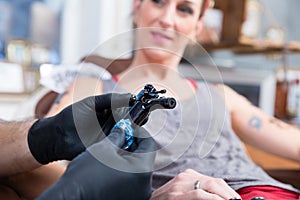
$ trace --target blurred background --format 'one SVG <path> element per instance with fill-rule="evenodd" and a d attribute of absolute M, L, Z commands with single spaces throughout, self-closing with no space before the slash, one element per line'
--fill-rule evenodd
<path fill-rule="evenodd" d="M 132 0 L 0 0 L 0 118 L 9 119 L 20 119 L 34 116 L 32 107 L 44 93 L 40 92 L 42 87 L 40 83 L 41 73 L 45 75 L 50 72 L 42 69 L 78 64 L 83 57 L 89 54 L 102 43 L 114 36 L 132 28 Z M 232 87 L 269 113 L 281 118 L 297 121 L 300 116 L 300 72 L 300 49 L 299 45 L 300 37 L 299 15 L 300 0 L 216 0 L 211 2 L 211 7 L 205 19 L 205 30 L 197 38 L 212 58 L 214 63 L 221 72 L 224 82 Z M 128 38 L 111 45 L 101 53 L 106 57 L 113 57 L 126 48 L 131 47 L 132 41 Z M 193 77 L 193 73 L 183 61 L 182 66 L 187 76 Z M 208 64 L 197 59 L 197 48 L 194 56 L 200 67 Z M 216 80 L 208 68 L 207 72 L 212 82 Z M 192 77 L 197 80 L 202 78 Z"/>

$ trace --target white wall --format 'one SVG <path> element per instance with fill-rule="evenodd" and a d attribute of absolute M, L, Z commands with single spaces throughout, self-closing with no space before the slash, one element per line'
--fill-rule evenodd
<path fill-rule="evenodd" d="M 63 11 L 62 21 L 61 44 L 62 63 L 76 63 L 84 56 L 88 54 L 96 48 L 100 44 L 106 41 L 113 36 L 124 31 L 131 29 L 132 25 L 131 21 L 132 0 L 66 0 Z M 127 46 L 126 41 L 123 43 L 118 43 L 105 50 L 105 56 L 109 56 L 113 53 L 118 53 L 118 48 L 122 49 L 124 45 Z"/>

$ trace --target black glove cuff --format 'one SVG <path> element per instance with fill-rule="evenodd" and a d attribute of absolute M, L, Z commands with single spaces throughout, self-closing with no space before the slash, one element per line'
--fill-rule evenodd
<path fill-rule="evenodd" d="M 86 149 L 77 133 L 76 128 L 72 120 L 61 120 L 64 118 L 53 117 L 49 117 L 51 118 L 46 118 L 36 121 L 30 129 L 28 135 L 28 142 L 29 148 L 33 156 L 36 160 L 42 164 L 47 164 L 47 163 L 59 160 L 71 160 Z M 70 127 L 66 130 L 62 127 Z M 63 123 L 63 125 L 59 124 Z"/>
<path fill-rule="evenodd" d="M 46 118 L 48 119 L 40 119 L 33 124 L 28 133 L 28 145 L 32 155 L 38 162 L 42 164 L 46 164 L 54 160 L 50 158 L 51 157 L 49 154 L 49 150 L 54 148 L 53 141 L 55 141 L 55 134 L 54 130 L 49 130 L 53 125 L 52 119 L 50 118 Z M 48 134 L 49 132 L 51 133 L 52 132 L 54 134 Z M 47 130 L 45 132 L 45 128 L 46 126 Z"/>

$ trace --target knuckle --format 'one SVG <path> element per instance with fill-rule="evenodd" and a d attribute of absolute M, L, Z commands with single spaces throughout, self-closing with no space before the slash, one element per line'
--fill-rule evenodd
<path fill-rule="evenodd" d="M 208 179 L 210 180 L 206 181 L 206 185 L 205 189 L 209 191 L 210 191 L 215 187 L 216 183 L 214 179 Z"/>
<path fill-rule="evenodd" d="M 176 192 L 180 191 L 182 187 L 178 184 L 173 184 L 170 189 L 171 192 Z"/>
<path fill-rule="evenodd" d="M 207 199 L 207 196 L 205 195 L 205 191 L 201 190 L 196 190 L 195 193 L 195 198 L 198 199 Z"/>
<path fill-rule="evenodd" d="M 226 184 L 226 183 L 223 179 L 219 178 L 210 178 L 210 179 L 206 181 L 206 187 L 205 187 L 206 189 L 211 191 L 212 190 L 216 188 L 216 187 L 221 185 L 221 186 Z"/>
<path fill-rule="evenodd" d="M 186 173 L 190 174 L 194 172 L 194 170 L 193 170 L 189 168 L 189 169 L 184 170 L 184 173 Z"/>
<path fill-rule="evenodd" d="M 166 200 L 176 200 L 176 196 L 172 193 L 168 193 L 166 197 Z"/>
<path fill-rule="evenodd" d="M 183 173 L 181 173 L 177 175 L 174 179 L 175 182 L 180 182 L 184 180 L 185 178 L 185 174 Z"/>
<path fill-rule="evenodd" d="M 223 179 L 219 178 L 217 178 L 216 179 L 215 178 L 216 184 L 221 185 L 227 184 L 226 183 Z"/>

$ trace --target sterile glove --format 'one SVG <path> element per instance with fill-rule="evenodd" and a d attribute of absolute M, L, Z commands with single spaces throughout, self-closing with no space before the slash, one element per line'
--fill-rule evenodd
<path fill-rule="evenodd" d="M 93 97 L 88 97 L 67 107 L 53 117 L 40 119 L 33 124 L 28 133 L 28 143 L 31 153 L 38 162 L 42 164 L 46 164 L 53 161 L 62 160 L 71 160 L 86 149 L 89 146 L 101 140 L 110 130 L 110 129 L 115 123 L 112 116 L 112 110 L 120 110 L 121 107 L 128 107 L 131 94 L 128 93 L 124 94 L 110 93 Z M 103 125 L 110 128 L 105 128 L 106 132 L 101 129 Z"/>
<path fill-rule="evenodd" d="M 91 146 L 85 151 L 76 157 L 69 165 L 66 171 L 60 179 L 51 187 L 40 196 L 37 200 L 46 200 L 50 199 L 61 200 L 145 200 L 150 198 L 151 194 L 151 178 L 155 156 L 156 144 L 152 137 L 144 129 L 139 127 L 135 132 L 135 143 L 129 148 L 130 152 L 120 148 L 124 145 L 124 130 L 120 128 L 114 128 L 110 134 L 103 140 Z"/>

